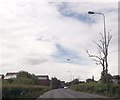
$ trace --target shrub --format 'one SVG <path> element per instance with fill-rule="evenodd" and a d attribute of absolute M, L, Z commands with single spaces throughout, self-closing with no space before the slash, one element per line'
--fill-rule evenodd
<path fill-rule="evenodd" d="M 110 84 L 109 87 L 109 91 L 110 92 L 106 93 L 106 84 L 102 83 L 96 83 L 92 82 L 94 83 L 90 83 L 80 84 L 72 85 L 70 88 L 73 90 L 77 91 L 81 91 L 90 93 L 99 94 L 103 95 L 112 96 L 116 98 L 120 98 L 120 85 L 116 84 Z"/>
<path fill-rule="evenodd" d="M 23 84 L 34 85 L 38 85 L 39 84 L 39 80 L 34 74 L 30 74 L 30 73 L 24 71 L 20 71 L 17 75 L 17 76 L 18 77 L 14 78 L 3 80 L 3 84 L 7 84 L 5 83 L 10 84 Z"/>
<path fill-rule="evenodd" d="M 40 86 L 35 85 L 31 85 L 17 84 L 4 84 L 3 86 L 2 93 L 2 97 L 5 98 L 36 98 L 42 94 L 43 93 L 51 89 L 50 87 Z"/>

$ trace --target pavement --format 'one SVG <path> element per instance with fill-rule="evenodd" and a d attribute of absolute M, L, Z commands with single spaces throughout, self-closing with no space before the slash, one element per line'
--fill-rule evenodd
<path fill-rule="evenodd" d="M 69 89 L 65 89 L 61 88 L 62 89 L 54 89 L 47 92 L 40 96 L 38 100 L 40 100 L 44 98 L 44 99 L 47 98 L 51 100 L 50 98 L 54 98 L 52 100 L 55 98 L 57 99 L 62 98 L 64 98 L 61 100 L 65 99 L 66 100 L 68 97 L 69 100 L 73 98 L 73 99 L 77 98 L 75 99 L 83 98 L 81 99 L 79 100 L 86 100 L 84 98 L 86 98 L 88 100 L 88 98 L 91 98 L 91 100 L 96 100 L 94 99 L 98 100 L 99 97 L 99 100 L 116 100 L 114 99 L 109 97 L 97 95 L 90 94 L 81 92 L 74 91 Z"/>

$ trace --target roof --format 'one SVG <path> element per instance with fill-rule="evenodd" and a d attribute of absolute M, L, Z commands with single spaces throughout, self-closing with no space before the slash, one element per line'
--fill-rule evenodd
<path fill-rule="evenodd" d="M 36 75 L 36 77 L 48 77 L 48 75 Z"/>
<path fill-rule="evenodd" d="M 19 73 L 7 73 L 6 76 L 13 75 L 17 75 Z"/>
<path fill-rule="evenodd" d="M 48 80 L 49 79 L 48 75 L 37 75 L 35 76 L 39 78 L 37 79 L 44 80 Z"/>

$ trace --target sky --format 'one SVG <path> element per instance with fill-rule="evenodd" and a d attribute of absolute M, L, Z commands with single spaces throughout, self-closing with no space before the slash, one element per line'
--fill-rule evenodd
<path fill-rule="evenodd" d="M 99 42 L 100 38 L 99 32 L 103 34 L 103 19 L 101 15 L 89 15 L 87 14 L 89 10 L 97 12 L 101 12 L 105 14 L 106 20 L 106 31 L 110 33 L 113 37 L 110 43 L 108 60 L 109 64 L 108 70 L 110 74 L 114 75 L 118 74 L 118 3 L 111 0 L 111 2 L 51 2 L 36 0 L 0 0 L 0 10 L 1 8 L 0 15 L 0 47 L 1 45 L 0 54 L 0 72 L 4 74 L 8 72 L 17 72 L 21 70 L 27 71 L 34 74 L 39 75 L 49 75 L 49 77 L 56 77 L 61 80 L 70 81 L 75 78 L 79 78 L 79 80 L 84 80 L 90 78 L 94 75 L 95 80 L 100 80 L 100 74 L 102 70 L 102 66 L 96 65 L 94 61 L 88 57 L 85 48 L 89 50 L 91 54 L 98 54 L 97 48 L 93 41 Z M 69 57 L 70 61 L 66 61 Z"/>

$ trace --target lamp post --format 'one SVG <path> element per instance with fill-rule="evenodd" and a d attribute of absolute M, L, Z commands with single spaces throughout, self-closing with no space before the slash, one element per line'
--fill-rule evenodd
<path fill-rule="evenodd" d="M 66 72 L 70 73 L 70 81 L 72 82 L 73 81 L 72 72 L 73 71 L 68 71 Z"/>
<path fill-rule="evenodd" d="M 104 61 L 105 59 L 106 72 L 106 86 L 107 84 L 106 90 L 108 93 L 108 68 L 107 57 L 108 53 L 107 55 L 108 50 L 106 40 L 106 33 L 105 20 L 105 15 L 102 13 L 95 12 L 91 11 L 88 11 L 88 14 L 99 14 L 103 16 L 104 26 L 104 43 L 105 41 L 104 45 L 105 49 L 104 47 L 105 54 L 105 58 Z"/>
<path fill-rule="evenodd" d="M 71 72 L 71 83 L 74 79 L 74 71 L 69 71 L 67 72 Z M 69 62 L 73 60 L 69 58 L 65 60 L 67 60 L 67 62 Z"/>

